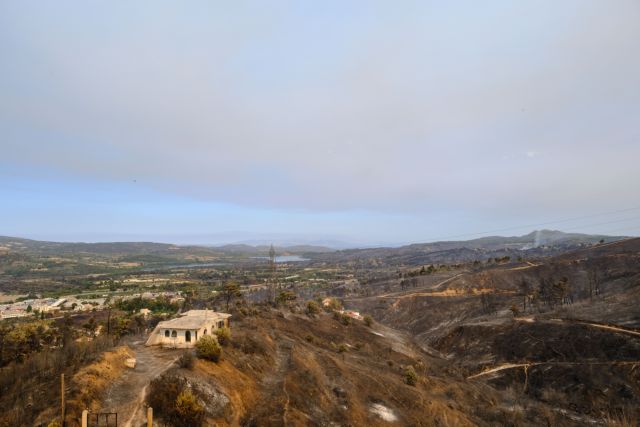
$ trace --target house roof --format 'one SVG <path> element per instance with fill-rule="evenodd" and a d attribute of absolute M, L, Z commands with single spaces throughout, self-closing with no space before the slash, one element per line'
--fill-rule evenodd
<path fill-rule="evenodd" d="M 215 312 L 207 310 L 192 310 L 181 314 L 181 317 L 165 321 L 159 322 L 158 326 L 159 328 L 174 329 L 198 329 L 209 324 L 209 323 L 224 319 L 231 317 L 231 314 Z"/>

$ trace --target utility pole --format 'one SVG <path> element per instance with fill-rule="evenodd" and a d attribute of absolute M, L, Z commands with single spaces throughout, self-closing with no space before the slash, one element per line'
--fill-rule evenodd
<path fill-rule="evenodd" d="M 272 303 L 275 299 L 275 282 L 276 264 L 275 259 L 276 261 L 276 253 L 273 244 L 271 244 L 269 252 L 269 258 L 271 278 L 270 277 L 271 283 L 269 287 L 269 299 Z"/>
<path fill-rule="evenodd" d="M 62 374 L 61 375 L 61 423 L 62 427 L 64 427 L 65 423 L 65 377 L 64 373 Z"/>
<path fill-rule="evenodd" d="M 107 336 L 110 336 L 110 327 L 111 311 L 111 307 L 109 307 L 108 312 L 107 329 Z"/>

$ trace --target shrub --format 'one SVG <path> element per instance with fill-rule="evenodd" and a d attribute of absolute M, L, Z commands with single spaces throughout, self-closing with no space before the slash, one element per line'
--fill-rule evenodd
<path fill-rule="evenodd" d="M 417 374 L 415 370 L 412 366 L 410 366 L 404 369 L 404 380 L 407 385 L 414 386 L 417 384 L 418 378 Z"/>
<path fill-rule="evenodd" d="M 56 420 L 51 421 L 48 425 L 48 427 L 61 427 L 61 424 Z"/>
<path fill-rule="evenodd" d="M 347 347 L 345 344 L 340 344 L 337 349 L 338 353 L 342 353 L 346 352 L 348 348 Z"/>
<path fill-rule="evenodd" d="M 306 307 L 306 311 L 308 315 L 313 316 L 319 313 L 320 312 L 320 308 L 319 304 L 315 301 L 308 301 Z"/>
<path fill-rule="evenodd" d="M 204 408 L 198 401 L 195 395 L 188 389 L 184 389 L 178 396 L 176 399 L 175 404 L 176 411 L 180 419 L 179 425 L 184 426 L 201 426 L 204 418 Z"/>
<path fill-rule="evenodd" d="M 187 369 L 192 369 L 193 367 L 194 361 L 194 357 L 191 351 L 187 350 L 179 357 L 178 361 L 178 365 L 182 368 Z"/>
<path fill-rule="evenodd" d="M 182 377 L 177 376 L 166 373 L 152 380 L 149 387 L 149 391 L 147 399 L 147 403 L 154 409 L 154 415 L 161 417 L 168 423 L 172 423 L 177 417 L 175 409 L 175 403 L 177 398 L 186 385 L 186 380 Z"/>
<path fill-rule="evenodd" d="M 370 327 L 372 325 L 373 321 L 372 317 L 369 315 L 365 315 L 363 319 L 364 322 L 367 327 Z"/>
<path fill-rule="evenodd" d="M 238 335 L 236 334 L 232 342 L 233 347 L 239 349 L 246 354 L 267 354 L 267 347 L 265 344 L 263 339 L 258 340 L 259 337 L 254 337 L 246 334 Z"/>
<path fill-rule="evenodd" d="M 201 426 L 204 418 L 204 408 L 198 401 L 196 396 L 199 390 L 189 387 L 186 378 L 166 373 L 151 381 L 147 402 L 154 409 L 154 413 L 164 420 L 166 425 L 178 427 L 192 427 Z"/>
<path fill-rule="evenodd" d="M 276 303 L 279 304 L 285 305 L 292 301 L 294 301 L 297 297 L 297 296 L 294 292 L 288 291 L 281 291 L 276 298 Z"/>
<path fill-rule="evenodd" d="M 352 318 L 347 315 L 343 313 L 337 312 L 339 311 L 334 311 L 333 314 L 333 318 L 341 323 L 346 326 L 350 324 L 351 324 Z"/>
<path fill-rule="evenodd" d="M 196 344 L 196 353 L 198 357 L 204 359 L 216 362 L 220 360 L 222 349 L 216 338 L 210 335 L 204 335 Z"/>
<path fill-rule="evenodd" d="M 225 346 L 229 344 L 231 340 L 231 332 L 229 328 L 225 327 L 222 328 L 218 329 L 215 332 L 215 333 L 217 340 L 220 345 Z"/>
<path fill-rule="evenodd" d="M 514 317 L 516 317 L 518 316 L 520 312 L 518 306 L 517 307 L 514 303 L 512 306 L 511 304 L 510 310 L 512 313 Z"/>

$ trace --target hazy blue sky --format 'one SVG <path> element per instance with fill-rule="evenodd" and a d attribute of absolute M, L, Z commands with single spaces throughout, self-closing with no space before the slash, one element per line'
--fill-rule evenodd
<path fill-rule="evenodd" d="M 53 1 L 1 0 L 0 13 L 0 234 L 59 240 L 149 240 L 208 243 L 251 239 L 338 240 L 363 244 L 415 242 L 496 230 L 503 234 L 524 234 L 538 224 L 573 231 L 640 235 L 640 4 L 637 0 L 458 2 L 299 1 L 295 2 Z"/>

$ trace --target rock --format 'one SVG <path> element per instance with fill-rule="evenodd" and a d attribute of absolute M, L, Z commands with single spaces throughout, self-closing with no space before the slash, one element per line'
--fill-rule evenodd
<path fill-rule="evenodd" d="M 129 358 L 125 360 L 125 366 L 132 369 L 136 367 L 136 359 L 134 358 Z"/>
<path fill-rule="evenodd" d="M 346 398 L 347 394 L 345 390 L 343 388 L 335 386 L 333 389 L 334 394 L 339 398 Z"/>

